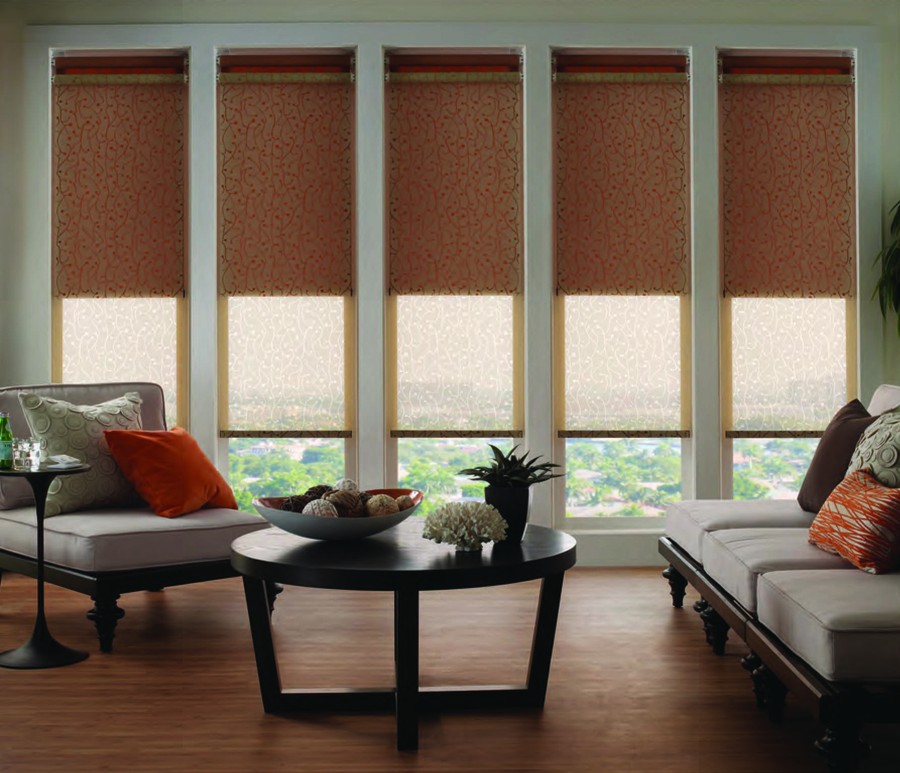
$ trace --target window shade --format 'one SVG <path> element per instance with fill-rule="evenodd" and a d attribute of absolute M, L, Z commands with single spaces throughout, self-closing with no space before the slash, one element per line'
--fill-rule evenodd
<path fill-rule="evenodd" d="M 554 93 L 555 113 L 557 224 L 556 234 L 557 282 L 559 291 L 568 294 L 640 295 L 683 294 L 689 293 L 689 166 L 688 87 L 685 56 L 631 57 L 557 55 Z"/>
<path fill-rule="evenodd" d="M 184 152 L 186 87 L 182 61 L 179 57 L 142 58 L 66 57 L 54 61 L 53 110 L 53 293 L 58 298 L 172 297 L 184 293 Z"/>
<path fill-rule="evenodd" d="M 218 94 L 219 187 L 219 290 L 221 295 L 244 296 L 342 295 L 352 290 L 353 89 L 349 55 L 325 57 L 223 57 L 220 63 Z"/>
<path fill-rule="evenodd" d="M 855 291 L 855 162 L 854 91 L 849 60 L 843 57 L 765 59 L 735 56 L 723 59 L 721 99 L 721 133 L 724 265 L 724 294 L 730 296 L 769 297 L 851 297 Z"/>
<path fill-rule="evenodd" d="M 521 86 L 518 57 L 504 56 L 465 57 L 461 56 L 421 57 L 391 55 L 387 90 L 388 112 L 389 217 L 389 286 L 393 293 L 446 295 L 513 294 L 522 290 L 522 141 Z"/>

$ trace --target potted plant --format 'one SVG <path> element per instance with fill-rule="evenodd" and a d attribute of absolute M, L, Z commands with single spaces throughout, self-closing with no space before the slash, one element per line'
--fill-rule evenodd
<path fill-rule="evenodd" d="M 886 317 L 889 308 L 898 314 L 898 334 L 900 334 L 900 201 L 889 210 L 893 213 L 890 229 L 890 239 L 876 257 L 876 261 L 881 263 L 881 272 L 876 284 L 875 292 L 878 296 L 882 313 Z"/>
<path fill-rule="evenodd" d="M 517 445 L 506 454 L 494 445 L 488 444 L 494 457 L 489 466 L 479 466 L 462 470 L 458 473 L 487 483 L 484 493 L 485 502 L 496 508 L 507 523 L 508 527 L 506 537 L 496 544 L 517 544 L 521 542 L 528 518 L 529 498 L 530 488 L 533 484 L 542 482 L 563 475 L 551 471 L 561 465 L 548 462 L 537 462 L 541 457 L 537 455 L 529 460 L 527 451 L 521 455 L 516 455 Z"/>

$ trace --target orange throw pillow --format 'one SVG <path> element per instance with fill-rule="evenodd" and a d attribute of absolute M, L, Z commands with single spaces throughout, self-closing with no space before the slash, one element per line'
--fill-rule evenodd
<path fill-rule="evenodd" d="M 831 493 L 810 526 L 809 542 L 822 550 L 841 556 L 858 568 L 874 574 L 884 573 L 895 569 L 900 561 L 900 488 L 890 488 L 883 485 L 867 470 L 857 470 L 848 474 Z"/>
<path fill-rule="evenodd" d="M 193 437 L 183 429 L 176 427 L 169 431 L 105 430 L 104 434 L 112 455 L 125 477 L 158 515 L 171 518 L 187 514 L 202 508 L 219 508 L 238 509 L 232 490 L 203 452 Z"/>

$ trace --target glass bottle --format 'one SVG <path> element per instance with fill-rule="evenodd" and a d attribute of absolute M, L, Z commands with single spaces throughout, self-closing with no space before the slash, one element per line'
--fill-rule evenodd
<path fill-rule="evenodd" d="M 5 470 L 12 469 L 13 464 L 12 455 L 13 437 L 10 426 L 8 413 L 4 412 L 0 412 L 0 470 Z"/>

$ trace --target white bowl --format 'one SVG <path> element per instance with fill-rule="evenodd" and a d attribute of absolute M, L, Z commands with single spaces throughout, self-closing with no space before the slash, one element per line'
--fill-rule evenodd
<path fill-rule="evenodd" d="M 346 540 L 363 538 L 386 530 L 400 523 L 416 511 L 424 498 L 421 491 L 409 489 L 372 489 L 367 493 L 376 494 L 387 494 L 395 498 L 407 493 L 414 501 L 413 507 L 392 514 L 351 518 L 338 518 L 317 516 L 282 510 L 281 505 L 287 497 L 265 497 L 252 500 L 253 504 L 260 515 L 273 525 L 295 535 L 312 539 L 327 540 Z"/>

